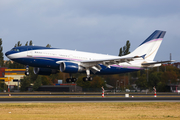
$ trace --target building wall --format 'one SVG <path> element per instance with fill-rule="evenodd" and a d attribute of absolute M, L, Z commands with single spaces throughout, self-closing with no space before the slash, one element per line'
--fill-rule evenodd
<path fill-rule="evenodd" d="M 5 69 L 8 69 L 6 67 L 2 67 L 1 69 L 0 67 L 0 77 L 4 77 L 5 73 Z"/>
<path fill-rule="evenodd" d="M 25 75 L 25 73 L 26 69 L 5 69 L 5 73 L 4 77 L 13 77 L 11 78 L 19 80 L 22 79 Z M 13 86 L 17 86 L 18 84 L 18 82 L 14 82 L 12 81 L 14 80 L 10 81 L 10 85 Z M 8 86 L 8 82 L 4 82 L 7 84 Z"/>

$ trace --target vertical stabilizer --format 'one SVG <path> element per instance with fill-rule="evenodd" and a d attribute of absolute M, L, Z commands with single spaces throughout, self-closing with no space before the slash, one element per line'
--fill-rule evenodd
<path fill-rule="evenodd" d="M 149 60 L 153 61 L 158 50 L 160 46 L 166 32 L 167 31 L 163 31 L 157 30 L 153 32 L 145 41 L 140 44 L 138 48 L 137 48 L 130 54 L 128 55 L 133 56 L 143 56 L 143 59 Z"/>

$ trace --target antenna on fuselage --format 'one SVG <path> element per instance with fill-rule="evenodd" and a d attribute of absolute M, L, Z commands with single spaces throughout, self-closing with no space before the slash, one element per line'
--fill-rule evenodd
<path fill-rule="evenodd" d="M 172 56 L 170 52 L 170 62 L 172 60 Z M 171 65 L 171 62 L 170 63 Z"/>

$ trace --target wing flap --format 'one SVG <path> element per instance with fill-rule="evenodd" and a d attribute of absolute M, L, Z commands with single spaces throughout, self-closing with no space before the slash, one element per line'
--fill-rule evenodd
<path fill-rule="evenodd" d="M 112 59 L 105 59 L 95 60 L 81 61 L 58 61 L 55 63 L 59 64 L 63 62 L 71 62 L 76 63 L 86 68 L 90 68 L 94 66 L 96 66 L 93 68 L 97 70 L 97 71 L 101 70 L 101 67 L 97 64 L 101 64 L 109 68 L 110 68 L 110 64 L 111 65 L 117 64 L 125 62 L 129 63 L 130 61 L 134 61 L 135 58 L 142 58 L 141 56 L 127 57 L 123 56 L 125 57 L 120 57 Z"/>
<path fill-rule="evenodd" d="M 146 66 L 151 65 L 160 64 L 164 63 L 175 62 L 175 60 L 171 60 L 167 61 L 155 62 L 143 63 L 141 64 Z"/>
<path fill-rule="evenodd" d="M 80 61 L 81 65 L 85 67 L 88 67 L 86 66 L 90 67 L 100 64 L 102 64 L 106 66 L 106 67 L 110 67 L 110 65 L 117 64 L 121 63 L 126 62 L 134 61 L 135 58 L 141 58 L 141 56 L 135 56 L 133 57 L 121 57 L 113 59 L 108 59 L 94 60 L 84 61 Z"/>

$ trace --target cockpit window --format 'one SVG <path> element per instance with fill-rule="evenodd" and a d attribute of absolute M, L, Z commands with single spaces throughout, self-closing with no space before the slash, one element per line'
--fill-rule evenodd
<path fill-rule="evenodd" d="M 11 48 L 11 51 L 15 51 L 19 52 L 21 50 L 13 48 L 12 50 Z"/>
<path fill-rule="evenodd" d="M 14 51 L 14 47 L 13 49 L 10 50 L 13 51 Z"/>

